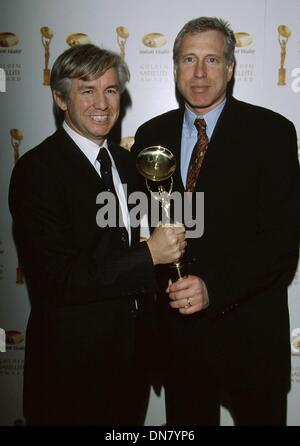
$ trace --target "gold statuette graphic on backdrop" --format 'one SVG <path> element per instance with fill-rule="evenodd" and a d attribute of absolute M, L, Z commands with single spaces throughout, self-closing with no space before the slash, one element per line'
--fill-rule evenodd
<path fill-rule="evenodd" d="M 171 222 L 170 213 L 170 207 L 171 195 L 173 187 L 173 178 L 172 176 L 176 169 L 176 160 L 172 151 L 159 145 L 157 146 L 150 146 L 143 149 L 138 155 L 136 161 L 136 166 L 138 171 L 145 179 L 147 188 L 152 197 L 160 203 L 163 214 L 163 224 L 170 225 L 181 225 L 181 223 Z M 184 277 L 184 266 L 181 260 L 179 259 L 171 264 L 170 277 L 173 282 Z M 157 191 L 153 191 L 148 180 L 149 180 L 157 184 Z M 167 180 L 171 181 L 167 191 L 164 182 Z"/>
<path fill-rule="evenodd" d="M 21 142 L 23 138 L 23 133 L 19 130 L 15 128 L 14 128 L 10 130 L 11 142 L 11 144 L 13 148 L 14 154 L 14 164 L 18 161 L 20 154 L 19 149 Z M 23 273 L 23 269 L 20 265 L 18 260 L 18 265 L 16 271 L 16 283 L 20 284 L 24 283 Z"/>
<path fill-rule="evenodd" d="M 126 42 L 129 36 L 129 32 L 127 30 L 124 26 L 118 26 L 116 29 L 117 36 L 117 40 L 119 47 L 120 51 L 120 55 L 124 60 L 125 58 L 125 48 Z"/>
<path fill-rule="evenodd" d="M 143 36 L 142 41 L 145 46 L 152 48 L 157 48 L 162 46 L 166 44 L 167 40 L 165 36 L 161 33 L 150 33 Z"/>
<path fill-rule="evenodd" d="M 21 131 L 15 128 L 14 128 L 10 130 L 11 142 L 14 152 L 14 163 L 16 163 L 19 158 L 19 149 L 21 142 L 23 138 L 23 135 Z"/>
<path fill-rule="evenodd" d="M 69 34 L 66 38 L 66 42 L 69 46 L 73 47 L 72 46 L 84 44 L 90 44 L 91 42 L 91 41 L 88 35 L 83 33 L 71 33 L 73 34 Z"/>
<path fill-rule="evenodd" d="M 0 32 L 0 47 L 10 47 L 15 46 L 18 42 L 19 41 L 18 37 L 14 34 L 10 32 Z"/>
<path fill-rule="evenodd" d="M 278 38 L 281 49 L 280 60 L 280 66 L 278 74 L 278 85 L 282 85 L 280 86 L 286 85 L 286 70 L 284 67 L 285 60 L 286 56 L 286 48 L 288 40 L 291 35 L 291 31 L 289 29 L 286 25 L 279 25 L 277 29 L 278 29 Z"/>
<path fill-rule="evenodd" d="M 50 74 L 51 72 L 49 68 L 50 48 L 51 39 L 53 38 L 53 31 L 48 27 L 41 27 L 40 30 L 41 35 L 41 39 L 44 49 L 45 67 L 43 71 L 43 85 L 48 86 L 50 85 Z"/>

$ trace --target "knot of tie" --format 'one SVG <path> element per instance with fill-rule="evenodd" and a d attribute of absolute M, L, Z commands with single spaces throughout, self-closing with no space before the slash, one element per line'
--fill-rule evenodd
<path fill-rule="evenodd" d="M 100 148 L 97 158 L 97 160 L 100 164 L 100 170 L 102 170 L 104 168 L 107 174 L 107 172 L 110 168 L 111 170 L 111 160 L 109 155 L 105 147 L 101 147 L 103 148 Z"/>
<path fill-rule="evenodd" d="M 202 118 L 197 118 L 196 120 L 195 118 L 194 124 L 196 127 L 198 131 L 198 135 L 204 135 L 202 134 L 206 133 L 206 123 L 204 119 Z"/>

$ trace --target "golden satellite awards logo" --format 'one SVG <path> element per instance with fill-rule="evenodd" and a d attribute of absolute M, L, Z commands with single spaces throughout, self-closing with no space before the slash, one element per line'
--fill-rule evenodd
<path fill-rule="evenodd" d="M 123 26 L 120 26 L 116 28 L 117 37 L 117 41 L 119 46 L 120 51 L 120 55 L 124 60 L 125 58 L 125 48 L 126 42 L 129 36 L 129 33 L 127 29 Z"/>
<path fill-rule="evenodd" d="M 278 40 L 281 48 L 280 59 L 280 67 L 278 71 L 278 85 L 282 86 L 286 85 L 286 70 L 284 67 L 285 60 L 286 56 L 286 49 L 288 40 L 291 35 L 291 31 L 289 29 L 286 25 L 279 25 L 277 29 L 278 31 Z"/>
<path fill-rule="evenodd" d="M 150 33 L 143 36 L 142 41 L 145 46 L 152 48 L 157 48 L 161 47 L 166 44 L 167 40 L 165 36 L 161 33 Z"/>
<path fill-rule="evenodd" d="M 10 130 L 11 142 L 11 144 L 13 148 L 14 156 L 14 164 L 18 161 L 20 154 L 19 150 L 21 142 L 23 138 L 23 133 L 19 130 L 15 128 L 14 128 Z M 18 264 L 16 272 L 16 284 L 20 284 L 24 283 L 23 273 L 23 269 L 20 265 L 18 260 Z"/>
<path fill-rule="evenodd" d="M 253 39 L 251 35 L 249 33 L 243 32 L 237 32 L 235 33 L 236 43 L 236 47 L 238 48 L 248 46 L 252 44 L 253 43 Z"/>
<path fill-rule="evenodd" d="M 296 356 L 300 356 L 300 328 L 295 328 L 292 330 L 291 339 L 291 349 L 292 355 Z"/>
<path fill-rule="evenodd" d="M 126 136 L 121 139 L 121 141 L 120 145 L 125 149 L 130 151 L 131 148 L 134 142 L 134 137 L 132 136 Z"/>
<path fill-rule="evenodd" d="M 43 85 L 48 86 L 50 85 L 50 76 L 51 70 L 49 69 L 50 49 L 50 44 L 54 34 L 52 30 L 48 27 L 41 27 L 40 31 L 41 35 L 41 39 L 44 49 L 45 69 L 44 67 L 43 74 Z"/>
<path fill-rule="evenodd" d="M 88 35 L 83 33 L 71 33 L 73 34 L 69 34 L 66 38 L 66 43 L 71 47 L 76 45 L 87 44 L 91 43 L 91 41 Z"/>
<path fill-rule="evenodd" d="M 5 48 L 14 46 L 18 44 L 19 40 L 16 34 L 9 32 L 0 32 L 0 47 L 1 47 Z"/>
<path fill-rule="evenodd" d="M 24 341 L 24 336 L 21 332 L 14 330 L 9 330 L 11 331 L 6 331 L 6 343 L 9 345 L 13 345 L 22 344 Z"/>

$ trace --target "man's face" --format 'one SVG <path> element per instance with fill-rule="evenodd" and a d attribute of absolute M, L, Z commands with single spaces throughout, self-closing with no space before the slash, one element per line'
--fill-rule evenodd
<path fill-rule="evenodd" d="M 65 101 L 55 92 L 54 97 L 57 104 L 65 113 L 65 119 L 68 125 L 79 134 L 89 139 L 100 146 L 104 141 L 117 120 L 119 115 L 120 105 L 120 87 L 117 72 L 115 68 L 110 68 L 101 76 L 97 79 L 89 81 L 85 81 L 78 79 L 71 79 L 71 86 L 68 97 Z"/>
<path fill-rule="evenodd" d="M 197 114 L 204 114 L 216 107 L 225 98 L 227 85 L 231 78 L 233 73 L 234 64 L 227 66 L 224 55 L 225 49 L 225 39 L 222 33 L 214 30 L 204 32 L 187 34 L 183 38 L 179 53 L 178 63 L 174 66 L 174 75 L 178 90 L 183 96 L 188 107 Z"/>

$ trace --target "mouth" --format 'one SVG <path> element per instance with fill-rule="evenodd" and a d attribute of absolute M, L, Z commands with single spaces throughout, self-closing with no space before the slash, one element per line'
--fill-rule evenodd
<path fill-rule="evenodd" d="M 99 123 L 107 122 L 109 119 L 109 115 L 105 114 L 107 115 L 89 115 L 89 116 L 94 122 Z"/>
<path fill-rule="evenodd" d="M 201 93 L 206 92 L 209 88 L 209 86 L 207 85 L 198 85 L 196 86 L 191 86 L 191 90 L 196 93 Z"/>

